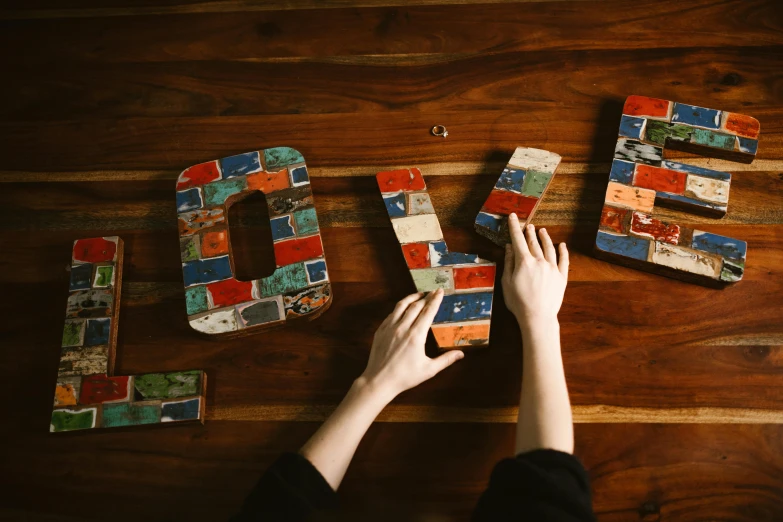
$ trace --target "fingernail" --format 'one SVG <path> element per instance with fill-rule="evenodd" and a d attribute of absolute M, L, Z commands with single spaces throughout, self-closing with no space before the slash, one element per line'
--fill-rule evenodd
<path fill-rule="evenodd" d="M 539 233 L 545 233 L 546 231 L 546 229 L 544 228 L 540 228 L 539 231 Z"/>

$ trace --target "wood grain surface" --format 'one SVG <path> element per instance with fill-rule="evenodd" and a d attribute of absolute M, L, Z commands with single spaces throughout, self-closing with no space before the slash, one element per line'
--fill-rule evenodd
<path fill-rule="evenodd" d="M 576 423 L 576 452 L 590 472 L 596 511 L 600 521 L 777 521 L 783 519 L 783 72 L 783 5 L 774 0 L 624 2 L 617 0 L 490 2 L 480 5 L 467 0 L 253 2 L 246 0 L 12 0 L 0 6 L 0 45 L 5 70 L 0 85 L 0 204 L 2 313 L 0 328 L 0 388 L 4 397 L 0 519 L 42 521 L 112 520 L 226 520 L 266 467 L 282 451 L 297 449 L 333 409 L 365 364 L 373 332 L 398 299 L 414 290 L 373 177 L 380 170 L 420 166 L 450 248 L 501 262 L 502 250 L 472 231 L 475 216 L 516 146 L 550 149 L 564 159 L 533 220 L 572 250 L 570 281 L 560 316 L 565 367 Z M 285 329 L 243 339 L 213 342 L 195 336 L 186 323 L 173 188 L 180 170 L 203 161 L 280 144 L 301 150 L 309 167 L 335 299 L 329 311 L 305 329 Z M 628 94 L 641 94 L 749 114 L 762 122 L 758 158 L 748 165 L 667 151 L 667 157 L 734 173 L 727 217 L 719 220 L 657 207 L 655 216 L 749 242 L 745 279 L 724 290 L 708 289 L 599 261 L 591 255 L 623 102 Z M 341 490 L 345 520 L 467 520 L 497 460 L 511 455 L 521 373 L 520 336 L 498 288 L 489 346 L 394 401 L 364 439 Z M 125 270 L 116 371 L 125 374 L 205 367 L 210 384 L 205 425 L 50 437 L 47 426 L 57 365 L 71 243 L 74 239 L 119 234 L 125 242 Z M 240 262 L 258 278 L 270 272 L 271 238 L 265 215 L 243 205 L 232 214 L 232 244 Z M 428 134 L 436 123 L 448 127 L 447 140 Z"/>

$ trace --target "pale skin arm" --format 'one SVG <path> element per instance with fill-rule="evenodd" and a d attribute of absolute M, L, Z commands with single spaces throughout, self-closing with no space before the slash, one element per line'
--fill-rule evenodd
<path fill-rule="evenodd" d="M 464 357 L 463 352 L 455 349 L 433 359 L 426 356 L 424 346 L 428 332 L 443 297 L 443 290 L 436 290 L 425 297 L 420 293 L 410 295 L 399 302 L 393 311 L 380 326 L 375 335 L 367 367 L 362 375 L 355 381 L 344 399 L 328 419 L 301 449 L 300 453 L 311 462 L 335 491 L 339 487 L 359 443 L 369 427 L 384 407 L 400 393 L 418 385 Z"/>
<path fill-rule="evenodd" d="M 539 229 L 540 245 L 532 224 L 523 232 L 516 214 L 509 216 L 509 226 L 512 242 L 506 249 L 505 266 L 502 283 L 506 305 L 516 317 L 521 331 L 523 343 L 523 365 L 522 386 L 516 440 L 516 454 L 537 449 L 551 449 L 572 453 L 574 448 L 573 421 L 561 355 L 559 324 L 557 316 L 562 303 L 567 281 L 569 261 L 567 248 L 563 242 L 559 246 L 559 260 L 551 239 L 545 229 Z"/>

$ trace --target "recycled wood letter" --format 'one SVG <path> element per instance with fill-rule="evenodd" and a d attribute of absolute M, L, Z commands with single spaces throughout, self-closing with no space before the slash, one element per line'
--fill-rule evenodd
<path fill-rule="evenodd" d="M 122 277 L 123 255 L 123 242 L 118 236 L 76 240 L 73 246 L 69 296 L 67 302 L 60 361 L 50 426 L 51 433 L 94 428 L 122 427 L 188 421 L 204 421 L 206 376 L 201 370 L 121 376 L 114 376 L 114 369 Z"/>
<path fill-rule="evenodd" d="M 738 281 L 743 277 L 747 247 L 746 242 L 661 221 L 652 216 L 656 203 L 717 217 L 725 216 L 728 204 L 731 174 L 662 159 L 664 146 L 751 163 L 756 153 L 760 128 L 759 121 L 749 116 L 640 96 L 629 96 L 625 103 L 595 246 L 596 255 L 600 258 L 668 276 L 715 286 Z"/>
<path fill-rule="evenodd" d="M 508 214 L 516 213 L 524 227 L 531 221 L 541 199 L 547 190 L 561 160 L 560 156 L 549 151 L 531 148 L 518 147 L 507 164 L 475 220 L 475 231 L 501 246 L 510 242 L 508 227 Z"/>
<path fill-rule="evenodd" d="M 477 255 L 449 252 L 420 170 L 413 168 L 378 173 L 376 177 L 390 219 L 415 285 L 419 292 L 428 292 L 441 287 L 445 293 L 431 329 L 438 346 L 443 349 L 488 345 L 494 287 L 495 263 L 481 259 Z"/>
<path fill-rule="evenodd" d="M 201 333 L 216 337 L 233 337 L 255 333 L 283 325 L 289 320 L 311 320 L 322 314 L 331 304 L 331 290 L 308 172 L 303 156 L 296 150 L 284 146 L 229 157 L 193 166 L 182 172 L 177 182 L 177 207 L 179 222 L 180 244 L 188 319 L 192 328 Z M 276 267 L 275 272 L 268 277 L 251 281 L 239 281 L 234 275 L 234 266 L 227 219 L 229 206 L 256 191 L 265 195 L 269 213 Z"/>

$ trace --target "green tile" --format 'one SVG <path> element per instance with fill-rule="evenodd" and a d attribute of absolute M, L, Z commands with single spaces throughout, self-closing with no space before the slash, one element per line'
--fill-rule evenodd
<path fill-rule="evenodd" d="M 298 235 L 307 235 L 312 234 L 318 231 L 318 222 L 315 207 L 299 210 L 294 212 L 294 217 Z"/>
<path fill-rule="evenodd" d="M 83 343 L 83 335 L 84 321 L 66 321 L 64 325 L 62 344 L 63 347 L 74 346 L 81 346 Z"/>
<path fill-rule="evenodd" d="M 698 144 L 726 150 L 733 150 L 735 144 L 736 136 L 724 134 L 704 129 L 695 129 L 693 135 L 692 142 Z"/>
<path fill-rule="evenodd" d="M 259 288 L 263 297 L 267 297 L 289 292 L 303 288 L 307 286 L 307 278 L 304 263 L 297 263 L 278 268 L 270 277 L 259 280 Z"/>
<path fill-rule="evenodd" d="M 99 266 L 96 268 L 96 272 L 95 287 L 104 287 L 108 286 L 112 283 L 114 267 L 112 266 Z"/>
<path fill-rule="evenodd" d="M 247 188 L 247 181 L 246 176 L 238 176 L 229 179 L 210 183 L 204 186 L 205 204 L 210 207 L 223 205 L 228 198 L 233 195 L 243 191 Z"/>
<path fill-rule="evenodd" d="M 453 289 L 453 282 L 451 274 L 451 269 L 437 268 L 428 268 L 424 269 L 411 270 L 411 274 L 414 281 L 415 288 L 420 292 L 429 292 L 441 288 L 445 290 L 449 290 Z"/>
<path fill-rule="evenodd" d="M 208 303 L 206 287 L 204 286 L 197 286 L 185 289 L 187 314 L 191 315 L 206 311 L 208 310 Z"/>
<path fill-rule="evenodd" d="M 57 432 L 86 429 L 90 429 L 94 426 L 96 410 L 93 409 L 79 411 L 65 410 L 54 410 L 51 417 L 50 432 Z"/>
<path fill-rule="evenodd" d="M 689 141 L 694 130 L 691 126 L 676 124 L 670 124 L 666 122 L 651 120 L 647 120 L 645 131 L 645 140 L 663 146 L 667 138 L 671 137 L 674 141 Z"/>
<path fill-rule="evenodd" d="M 287 147 L 278 147 L 264 150 L 266 171 L 270 172 L 277 171 L 284 167 L 291 164 L 302 163 L 305 161 L 302 155 L 297 150 Z"/>
<path fill-rule="evenodd" d="M 103 404 L 102 427 L 120 427 L 159 423 L 161 418 L 161 403 L 145 403 L 141 402 L 133 403 L 125 402 L 127 403 Z"/>
<path fill-rule="evenodd" d="M 524 182 L 523 180 L 522 194 L 530 197 L 541 198 L 553 174 L 553 173 L 540 172 L 532 170 L 528 170 L 525 175 Z"/>
<path fill-rule="evenodd" d="M 200 239 L 198 235 L 192 235 L 180 239 L 181 258 L 182 262 L 194 261 L 200 259 Z"/>
<path fill-rule="evenodd" d="M 164 399 L 196 395 L 200 394 L 200 379 L 202 372 L 198 370 L 189 371 L 166 373 L 147 374 L 135 376 L 135 387 L 136 393 L 145 399 Z"/>

